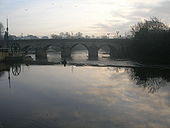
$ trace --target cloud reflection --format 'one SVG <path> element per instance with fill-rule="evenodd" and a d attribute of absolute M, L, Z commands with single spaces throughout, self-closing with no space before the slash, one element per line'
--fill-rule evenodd
<path fill-rule="evenodd" d="M 159 90 L 154 93 L 148 93 L 143 86 L 139 86 L 135 81 L 146 80 L 154 79 L 153 80 L 163 81 L 169 84 L 169 76 L 168 70 L 164 71 L 156 70 L 133 69 L 125 68 L 103 67 L 90 67 L 86 66 L 82 67 L 74 67 L 74 73 L 71 72 L 71 66 L 64 67 L 61 65 L 54 65 L 52 66 L 30 66 L 30 70 L 26 70 L 20 75 L 13 78 L 13 86 L 16 88 L 12 88 L 13 93 L 9 95 L 8 90 L 4 87 L 0 86 L 1 91 L 0 96 L 1 103 L 0 104 L 0 120 L 2 121 L 2 125 L 12 127 L 22 126 L 27 127 L 39 127 L 43 128 L 52 127 L 86 127 L 102 128 L 105 127 L 110 128 L 114 127 L 121 128 L 161 128 L 168 128 L 170 124 L 170 110 L 169 108 L 170 104 L 169 100 L 170 96 L 169 91 L 169 86 L 161 86 L 162 82 L 156 82 L 161 84 Z"/>

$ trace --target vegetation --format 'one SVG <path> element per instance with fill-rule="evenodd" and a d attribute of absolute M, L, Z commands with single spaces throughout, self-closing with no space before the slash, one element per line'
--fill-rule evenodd
<path fill-rule="evenodd" d="M 134 68 L 130 68 L 126 70 L 130 77 L 130 79 L 132 79 L 135 83 L 137 86 L 142 87 L 148 91 L 149 93 L 153 93 L 157 92 L 160 88 L 167 86 L 168 86 L 168 83 L 165 82 L 170 82 L 170 70 L 168 69 L 151 68 L 142 67 L 138 68 L 140 67 L 132 67 Z"/>
<path fill-rule="evenodd" d="M 145 20 L 144 22 L 140 22 L 133 26 L 132 27 L 132 31 L 131 31 L 133 38 L 134 42 L 131 46 L 130 44 L 131 57 L 136 60 L 145 63 L 165 64 L 170 63 L 170 28 L 165 24 L 158 19 L 154 17 L 149 20 Z"/>
<path fill-rule="evenodd" d="M 144 20 L 144 22 L 138 22 L 136 25 L 132 26 L 132 28 L 131 32 L 133 37 L 140 39 L 145 37 L 150 38 L 152 38 L 152 36 L 156 36 L 154 37 L 158 36 L 155 34 L 161 34 L 163 33 L 164 35 L 164 32 L 168 32 L 169 31 L 169 27 L 158 19 L 159 18 L 154 17 L 149 20 Z"/>
<path fill-rule="evenodd" d="M 75 33 L 75 34 L 71 32 L 72 33 L 67 32 L 63 33 L 65 32 L 62 32 L 58 34 L 51 34 L 51 38 L 54 39 L 107 39 L 110 38 L 106 35 L 98 36 L 91 35 L 93 36 L 85 35 L 84 37 L 83 33 L 79 32 Z"/>
<path fill-rule="evenodd" d="M 65 32 L 61 32 L 61 33 L 58 34 L 60 35 L 52 34 L 51 37 L 53 39 L 78 39 L 83 37 L 83 34 L 80 32 L 79 32 L 75 34 L 67 32 L 63 33 Z"/>
<path fill-rule="evenodd" d="M 13 35 L 9 35 L 9 40 L 24 40 L 39 39 L 109 39 L 109 37 L 105 35 L 100 36 L 96 36 L 92 35 L 92 36 L 87 35 L 83 36 L 83 33 L 79 32 L 74 34 L 73 33 L 65 32 L 66 33 L 62 32 L 58 34 L 51 34 L 51 37 L 45 36 L 39 37 L 34 35 L 30 35 L 22 36 L 24 35 L 19 36 Z"/>

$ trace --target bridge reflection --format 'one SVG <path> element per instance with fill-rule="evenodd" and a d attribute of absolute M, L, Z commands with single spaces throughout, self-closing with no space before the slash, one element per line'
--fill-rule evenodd
<path fill-rule="evenodd" d="M 0 78 L 4 76 L 7 71 L 7 75 L 9 84 L 9 88 L 13 87 L 11 85 L 11 72 L 13 76 L 19 76 L 21 72 L 21 64 L 20 63 L 14 64 L 10 64 L 0 63 Z"/>

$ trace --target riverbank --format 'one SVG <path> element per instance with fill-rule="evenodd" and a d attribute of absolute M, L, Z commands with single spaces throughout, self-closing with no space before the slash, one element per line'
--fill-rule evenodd
<path fill-rule="evenodd" d="M 129 128 L 143 127 L 143 123 L 147 127 L 161 127 L 168 128 L 170 124 L 169 120 L 170 116 L 169 108 L 170 104 L 169 99 L 170 95 L 169 91 L 170 87 L 169 74 L 170 70 L 158 70 L 136 69 L 99 67 L 85 66 L 78 67 L 76 66 L 50 65 L 41 66 L 33 65 L 27 66 L 23 65 L 19 66 L 15 65 L 10 71 L 8 77 L 8 72 L 3 72 L 0 76 L 0 96 L 1 100 L 0 105 L 0 125 L 5 128 L 17 128 L 21 127 L 28 128 L 51 128 L 60 127 L 64 128 L 73 127 L 73 128 L 84 127 L 91 128 L 89 127 L 100 128 L 106 127 L 110 128 L 114 127 Z"/>
<path fill-rule="evenodd" d="M 0 62 L 4 61 L 6 57 L 10 56 L 9 55 L 8 49 L 0 49 Z"/>
<path fill-rule="evenodd" d="M 120 67 L 127 68 L 145 68 L 160 69 L 160 68 L 163 69 L 170 69 L 170 65 L 150 65 L 142 64 L 137 62 L 131 61 L 115 61 L 117 60 L 113 61 L 109 63 L 103 63 L 99 61 L 91 61 L 81 62 L 71 61 L 67 61 L 67 65 L 65 66 L 75 66 L 77 67 L 82 66 L 86 66 L 101 67 L 115 67 L 122 68 Z M 28 65 L 63 65 L 62 63 L 58 61 L 59 62 L 55 62 L 41 61 L 23 61 L 25 60 L 18 62 L 16 63 L 20 63 Z M 6 62 L 9 64 L 14 64 L 12 61 L 12 63 L 10 62 Z"/>

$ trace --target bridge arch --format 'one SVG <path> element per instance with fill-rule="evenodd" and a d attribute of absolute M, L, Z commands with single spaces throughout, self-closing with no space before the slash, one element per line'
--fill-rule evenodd
<path fill-rule="evenodd" d="M 61 46 L 57 46 L 52 44 L 49 44 L 43 47 L 44 50 L 54 49 L 52 50 L 56 51 L 61 51 Z"/>
<path fill-rule="evenodd" d="M 47 58 L 48 62 L 60 62 L 61 60 L 61 47 L 50 44 L 44 47 L 45 51 L 46 49 Z"/>
<path fill-rule="evenodd" d="M 25 56 L 29 56 L 34 60 L 36 60 L 36 58 L 35 51 L 36 53 L 36 48 L 35 48 L 31 45 L 22 45 L 24 46 L 20 45 L 21 49 L 21 51 Z M 22 46 L 22 47 L 21 48 L 21 46 Z"/>
<path fill-rule="evenodd" d="M 87 60 L 88 58 L 89 53 L 89 49 L 87 45 L 82 43 L 77 43 L 73 45 L 72 45 L 70 49 L 71 59 L 80 59 Z"/>
<path fill-rule="evenodd" d="M 120 47 L 116 45 L 106 44 L 104 44 L 98 47 L 98 51 L 99 59 L 104 58 L 108 58 L 113 59 L 118 57 L 119 56 L 118 53 L 119 49 L 120 51 Z M 101 55 L 102 54 L 104 55 Z"/>
<path fill-rule="evenodd" d="M 31 50 L 31 45 L 27 45 L 23 47 L 22 46 L 21 51 L 22 51 L 26 54 L 29 53 L 27 52 Z"/>
<path fill-rule="evenodd" d="M 71 50 L 75 47 L 79 45 L 85 46 L 84 47 L 88 50 L 89 50 L 88 46 L 85 44 L 81 43 L 77 43 L 71 46 Z"/>
<path fill-rule="evenodd" d="M 104 44 L 98 47 L 98 58 L 99 60 L 109 58 L 111 58 L 112 53 L 111 55 L 112 48 L 113 49 L 111 45 L 105 44 Z"/>

